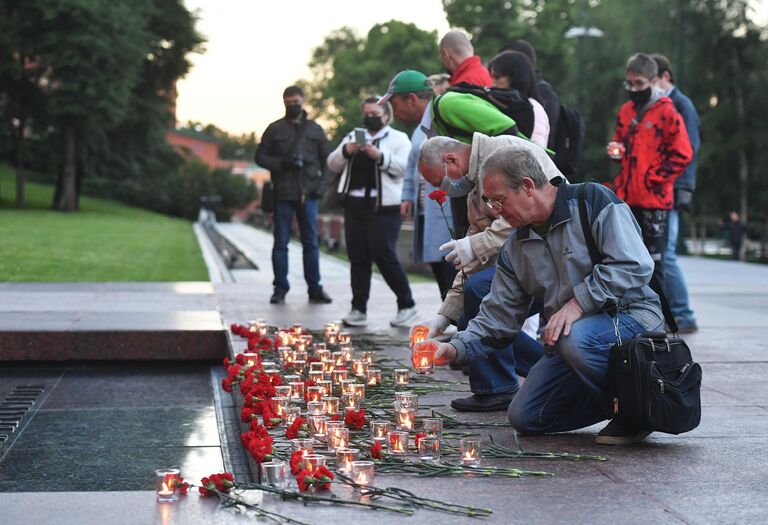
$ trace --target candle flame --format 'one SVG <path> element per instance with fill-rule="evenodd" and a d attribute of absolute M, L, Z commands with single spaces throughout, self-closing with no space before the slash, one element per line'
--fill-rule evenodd
<path fill-rule="evenodd" d="M 169 487 L 166 483 L 165 480 L 162 484 L 162 492 L 170 492 L 170 488 Z"/>
<path fill-rule="evenodd" d="M 427 367 L 430 365 L 426 356 L 424 356 L 421 358 L 420 365 L 422 367 Z"/>
<path fill-rule="evenodd" d="M 356 482 L 357 483 L 361 485 L 367 485 L 369 484 L 369 480 L 366 472 L 359 472 L 357 477 Z"/>

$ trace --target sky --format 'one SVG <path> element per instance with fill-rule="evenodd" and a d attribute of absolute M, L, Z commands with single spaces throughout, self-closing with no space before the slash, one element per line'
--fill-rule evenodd
<path fill-rule="evenodd" d="M 198 10 L 198 29 L 208 40 L 205 54 L 190 55 L 194 67 L 178 84 L 177 119 L 181 124 L 191 120 L 214 125 L 234 134 L 256 132 L 259 137 L 269 123 L 283 116 L 282 90 L 299 79 L 309 77 L 308 63 L 313 49 L 321 44 L 329 33 L 345 25 L 352 27 L 362 36 L 374 25 L 394 19 L 414 23 L 424 30 L 437 30 L 440 36 L 449 29 L 440 0 L 391 0 L 385 1 L 355 0 L 292 0 L 285 2 L 270 0 L 185 0 L 186 7 L 193 11 Z"/>

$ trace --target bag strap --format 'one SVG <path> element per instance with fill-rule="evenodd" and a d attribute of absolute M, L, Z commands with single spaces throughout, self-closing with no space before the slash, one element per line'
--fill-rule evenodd
<path fill-rule="evenodd" d="M 585 182 L 580 185 L 578 198 L 579 202 L 579 212 L 581 225 L 593 265 L 600 264 L 603 259 L 595 241 L 592 231 L 586 203 L 586 189 L 589 182 Z M 665 321 L 673 333 L 677 334 L 679 329 L 666 297 L 660 284 L 654 273 L 649 284 L 651 288 L 659 297 L 660 302 Z"/>
<path fill-rule="evenodd" d="M 443 96 L 441 95 L 433 99 L 432 103 L 433 113 L 433 120 L 444 129 L 452 138 L 461 137 L 471 137 L 472 135 L 470 132 L 454 126 L 445 121 L 442 117 L 439 110 L 439 103 Z"/>

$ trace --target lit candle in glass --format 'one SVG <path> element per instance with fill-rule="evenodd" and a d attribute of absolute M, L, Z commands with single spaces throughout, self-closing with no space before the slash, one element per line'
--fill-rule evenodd
<path fill-rule="evenodd" d="M 378 386 L 381 381 L 381 370 L 379 369 L 369 368 L 366 376 L 367 378 L 366 382 L 368 386 Z"/>
<path fill-rule="evenodd" d="M 307 387 L 306 391 L 307 395 L 307 401 L 321 401 L 325 390 L 321 387 L 314 385 L 316 386 L 311 386 Z"/>
<path fill-rule="evenodd" d="M 414 429 L 415 425 L 415 410 L 411 408 L 400 408 L 395 410 L 395 418 L 396 428 L 399 430 L 406 430 L 410 431 Z"/>
<path fill-rule="evenodd" d="M 399 406 L 403 408 L 409 408 L 418 409 L 418 397 L 415 393 L 408 391 L 402 391 L 398 392 L 395 392 L 394 397 L 395 403 L 393 403 L 396 410 L 398 407 L 397 403 L 399 403 Z"/>
<path fill-rule="evenodd" d="M 478 466 L 480 463 L 480 439 L 464 438 L 460 440 L 460 461 L 463 465 L 470 466 Z"/>
<path fill-rule="evenodd" d="M 341 395 L 341 406 L 346 410 L 353 410 L 357 411 L 360 410 L 361 400 L 358 394 L 350 392 Z"/>
<path fill-rule="evenodd" d="M 322 372 L 323 368 L 322 362 L 318 361 L 312 361 L 310 362 L 309 363 L 309 371 Z"/>
<path fill-rule="evenodd" d="M 403 456 L 406 455 L 408 445 L 409 433 L 406 431 L 395 430 L 389 432 L 387 436 L 387 442 L 388 452 L 393 455 Z"/>
<path fill-rule="evenodd" d="M 162 502 L 173 502 L 177 501 L 176 491 L 178 487 L 180 472 L 178 469 L 160 469 L 155 471 L 155 484 L 157 501 Z"/>
<path fill-rule="evenodd" d="M 293 360 L 293 351 L 292 347 L 288 346 L 282 346 L 278 348 L 278 353 L 280 360 L 286 363 Z"/>
<path fill-rule="evenodd" d="M 279 385 L 274 387 L 275 389 L 275 396 L 278 397 L 290 397 L 291 392 L 291 388 L 290 385 L 284 384 L 286 385 Z"/>
<path fill-rule="evenodd" d="M 318 454 L 308 454 L 303 457 L 303 465 L 306 470 L 311 474 L 313 473 L 321 467 L 325 465 L 325 456 Z"/>
<path fill-rule="evenodd" d="M 351 342 L 351 333 L 347 332 L 340 332 L 338 335 L 338 343 L 341 345 L 349 345 Z"/>
<path fill-rule="evenodd" d="M 291 400 L 296 401 L 304 401 L 304 383 L 300 381 L 296 381 L 294 382 L 290 382 L 289 384 L 291 388 Z"/>
<path fill-rule="evenodd" d="M 316 440 L 323 440 L 326 435 L 326 424 L 327 420 L 326 416 L 316 415 L 308 416 L 308 425 L 310 433 Z"/>
<path fill-rule="evenodd" d="M 260 465 L 261 471 L 261 483 L 268 486 L 279 488 L 283 488 L 286 483 L 286 465 L 284 461 L 271 461 L 269 462 L 265 462 Z"/>
<path fill-rule="evenodd" d="M 280 370 L 279 370 L 275 368 L 268 368 L 270 369 L 265 368 L 263 371 L 267 376 L 271 378 L 280 375 Z"/>
<path fill-rule="evenodd" d="M 288 374 L 290 375 L 285 375 L 284 374 L 282 383 L 285 384 L 289 384 L 292 382 L 300 382 L 302 379 L 300 375 L 294 374 Z"/>
<path fill-rule="evenodd" d="M 343 473 L 349 474 L 351 471 L 352 463 L 358 459 L 359 455 L 359 449 L 347 448 L 336 448 L 336 468 Z"/>
<path fill-rule="evenodd" d="M 308 374 L 308 379 L 317 383 L 318 381 L 322 381 L 324 378 L 324 374 L 322 370 L 310 370 Z M 322 366 L 322 363 L 310 363 L 313 364 L 317 364 Z"/>
<path fill-rule="evenodd" d="M 304 329 L 303 324 L 299 323 L 294 323 L 292 326 L 291 332 L 292 332 L 294 336 L 298 336 L 302 334 Z"/>
<path fill-rule="evenodd" d="M 326 336 L 326 341 L 329 346 L 336 346 L 338 343 L 338 334 L 336 333 L 331 333 Z"/>
<path fill-rule="evenodd" d="M 301 451 L 304 456 L 314 453 L 314 448 L 315 440 L 312 438 L 297 438 L 291 440 L 292 452 Z"/>
<path fill-rule="evenodd" d="M 344 369 L 334 369 L 332 373 L 331 372 L 331 377 L 334 384 L 340 384 L 341 381 L 348 378 L 347 377 L 348 371 Z"/>
<path fill-rule="evenodd" d="M 358 359 L 353 361 L 353 370 L 355 375 L 361 375 L 365 376 L 367 372 L 368 366 L 368 362 L 362 359 Z"/>
<path fill-rule="evenodd" d="M 331 351 L 327 349 L 323 348 L 325 349 L 320 349 L 316 350 L 315 356 L 322 362 L 328 359 L 330 359 L 331 355 Z"/>
<path fill-rule="evenodd" d="M 325 415 L 324 405 L 323 401 L 307 401 L 307 416 Z"/>
<path fill-rule="evenodd" d="M 421 462 L 435 463 L 440 461 L 440 439 L 435 437 L 422 437 L 418 443 L 418 448 L 419 458 Z"/>
<path fill-rule="evenodd" d="M 247 367 L 253 367 L 259 363 L 259 353 L 245 352 L 243 353 L 244 361 L 244 365 Z"/>
<path fill-rule="evenodd" d="M 335 367 L 333 360 L 329 358 L 330 359 L 322 360 L 324 376 L 328 378 L 329 380 L 332 376 L 332 372 L 334 371 Z"/>
<path fill-rule="evenodd" d="M 341 394 L 348 393 L 352 392 L 352 385 L 356 384 L 356 379 L 344 379 L 340 381 L 339 380 L 340 390 Z"/>
<path fill-rule="evenodd" d="M 390 422 L 387 420 L 373 420 L 370 422 L 371 436 L 374 441 L 385 441 L 387 438 L 387 434 L 390 432 L 391 426 Z"/>
<path fill-rule="evenodd" d="M 429 333 L 429 327 L 424 325 L 417 325 L 413 327 L 410 338 L 410 342 L 411 346 L 426 340 Z"/>
<path fill-rule="evenodd" d="M 282 330 L 277 332 L 276 337 L 276 342 L 278 347 L 284 347 L 289 345 L 291 339 L 290 334 Z"/>
<path fill-rule="evenodd" d="M 272 407 L 272 412 L 278 417 L 285 419 L 286 415 L 286 410 L 290 403 L 290 398 L 286 397 L 273 397 L 271 400 Z"/>
<path fill-rule="evenodd" d="M 434 373 L 434 356 L 438 346 L 432 341 L 424 341 L 414 344 L 412 351 L 412 362 L 415 366 L 415 370 L 420 374 L 429 374 Z"/>
<path fill-rule="evenodd" d="M 332 352 L 331 357 L 335 368 L 342 367 L 344 366 L 346 362 L 345 353 L 340 351 L 335 351 L 337 352 Z"/>
<path fill-rule="evenodd" d="M 355 394 L 358 395 L 361 400 L 365 399 L 365 384 L 358 383 L 354 383 L 350 385 L 350 391 Z"/>
<path fill-rule="evenodd" d="M 348 448 L 349 443 L 349 429 L 344 427 L 327 429 L 327 442 L 328 450 L 332 452 L 338 449 Z"/>
<path fill-rule="evenodd" d="M 395 384 L 399 386 L 408 385 L 409 381 L 409 369 L 394 369 L 394 380 Z"/>
<path fill-rule="evenodd" d="M 318 352 L 321 351 L 325 351 L 326 349 L 326 343 L 322 342 L 318 342 L 320 343 L 315 343 L 314 346 L 313 351 L 314 349 L 314 355 L 317 356 Z"/>
<path fill-rule="evenodd" d="M 354 359 L 354 350 L 352 346 L 346 345 L 347 346 L 342 346 L 341 345 L 340 350 L 344 355 L 344 357 L 345 363 Z"/>
<path fill-rule="evenodd" d="M 422 418 L 423 429 L 424 433 L 429 437 L 436 437 L 441 438 L 443 429 L 443 423 L 441 418 Z"/>
<path fill-rule="evenodd" d="M 329 397 L 323 397 L 322 400 L 324 407 L 325 413 L 329 415 L 334 415 L 339 413 L 339 405 L 340 401 L 338 397 L 327 396 Z"/>
<path fill-rule="evenodd" d="M 285 415 L 284 419 L 288 425 L 292 424 L 297 418 L 301 416 L 301 409 L 299 406 L 291 405 L 285 409 Z"/>
<path fill-rule="evenodd" d="M 317 386 L 323 389 L 323 392 L 325 396 L 332 396 L 333 392 L 333 385 L 332 381 L 328 380 L 320 380 L 316 382 L 316 386 Z"/>
<path fill-rule="evenodd" d="M 267 369 L 273 369 L 278 367 L 274 361 L 262 361 L 262 368 Z"/>
<path fill-rule="evenodd" d="M 369 365 L 371 365 L 375 363 L 376 356 L 376 352 L 374 351 L 365 351 L 361 352 L 361 358 L 365 360 Z"/>
<path fill-rule="evenodd" d="M 351 474 L 354 482 L 359 485 L 368 486 L 373 484 L 374 474 L 374 463 L 371 461 L 353 461 L 351 467 Z"/>

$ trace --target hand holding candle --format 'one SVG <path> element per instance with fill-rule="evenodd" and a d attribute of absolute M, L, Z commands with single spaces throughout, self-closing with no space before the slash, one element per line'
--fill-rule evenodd
<path fill-rule="evenodd" d="M 440 343 L 437 345 L 437 349 L 434 355 L 434 364 L 437 366 L 443 366 L 452 363 L 456 360 L 457 356 L 457 350 L 452 344 L 448 343 Z"/>
<path fill-rule="evenodd" d="M 606 151 L 609 157 L 616 160 L 622 159 L 625 153 L 626 149 L 623 143 L 615 141 L 612 141 L 608 143 Z"/>

